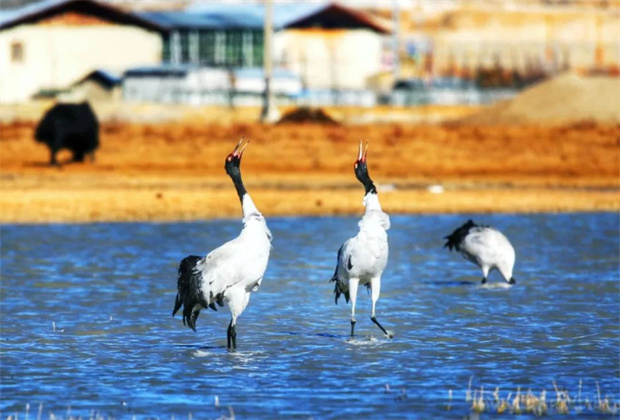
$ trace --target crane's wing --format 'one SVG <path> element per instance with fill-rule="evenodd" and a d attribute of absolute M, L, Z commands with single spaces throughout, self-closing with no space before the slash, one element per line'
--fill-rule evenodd
<path fill-rule="evenodd" d="M 234 264 L 234 258 L 239 256 L 237 241 L 233 240 L 209 253 L 206 257 L 188 256 L 181 261 L 178 271 L 177 287 L 178 291 L 173 312 L 173 317 L 179 309 L 183 306 L 183 323 L 196 332 L 195 324 L 201 309 L 208 307 L 216 311 L 215 303 L 223 307 L 223 292 L 243 279 L 235 269 L 240 264 Z"/>
<path fill-rule="evenodd" d="M 239 265 L 245 263 L 239 260 L 243 256 L 237 240 L 232 240 L 210 252 L 196 264 L 195 270 L 202 278 L 202 290 L 208 302 L 209 303 L 216 302 L 221 305 L 223 296 L 222 295 L 225 290 L 243 280 L 239 273 Z"/>

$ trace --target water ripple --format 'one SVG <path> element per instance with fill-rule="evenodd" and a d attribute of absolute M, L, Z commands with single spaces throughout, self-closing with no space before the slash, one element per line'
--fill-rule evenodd
<path fill-rule="evenodd" d="M 187 254 L 203 254 L 236 235 L 241 225 L 236 221 L 165 224 L 125 224 L 2 226 L 2 281 L 0 285 L 1 414 L 19 412 L 43 402 L 46 413 L 64 415 L 70 405 L 72 414 L 90 418 L 94 411 L 109 417 L 141 416 L 218 418 L 231 415 L 254 418 L 461 418 L 470 412 L 465 395 L 472 374 L 475 386 L 515 393 L 518 388 L 553 393 L 553 382 L 575 394 L 583 380 L 583 393 L 594 402 L 597 382 L 603 393 L 618 397 L 620 386 L 620 331 L 619 216 L 614 214 L 480 215 L 393 216 L 390 234 L 390 260 L 384 276 L 376 317 L 396 335 L 390 341 L 369 320 L 370 298 L 363 289 L 358 297 L 356 338 L 348 338 L 350 306 L 333 302 L 333 286 L 329 284 L 339 245 L 357 229 L 356 218 L 287 218 L 269 220 L 274 237 L 272 258 L 263 284 L 238 322 L 238 352 L 226 351 L 227 310 L 202 313 L 196 334 L 170 316 L 176 290 L 176 265 Z M 501 228 L 517 249 L 516 286 L 508 286 L 494 273 L 484 286 L 477 268 L 442 248 L 444 236 L 469 217 Z"/>

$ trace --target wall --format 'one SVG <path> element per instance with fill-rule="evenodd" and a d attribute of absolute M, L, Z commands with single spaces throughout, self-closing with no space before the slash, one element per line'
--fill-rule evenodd
<path fill-rule="evenodd" d="M 53 18 L 49 20 L 30 25 L 22 25 L 4 30 L 0 32 L 0 103 L 12 103 L 25 101 L 42 89 L 63 89 L 91 71 L 100 68 L 119 73 L 133 66 L 159 64 L 161 59 L 162 42 L 160 34 L 137 27 L 113 24 L 91 18 L 83 20 L 79 19 L 73 14 L 69 14 L 63 19 Z M 21 42 L 23 46 L 23 62 L 13 62 L 11 56 L 11 45 L 15 42 Z"/>
<path fill-rule="evenodd" d="M 375 74 L 381 70 L 382 46 L 382 35 L 368 30 L 334 30 L 312 29 L 298 29 L 279 32 L 274 36 L 274 55 L 277 65 L 287 69 L 299 75 L 305 87 L 312 89 L 365 89 L 367 85 L 366 81 L 368 77 Z"/>

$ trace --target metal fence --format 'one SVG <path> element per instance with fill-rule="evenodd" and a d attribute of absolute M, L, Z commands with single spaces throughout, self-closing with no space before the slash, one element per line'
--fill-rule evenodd
<path fill-rule="evenodd" d="M 422 90 L 396 90 L 388 94 L 381 94 L 368 90 L 326 91 L 304 91 L 301 95 L 295 96 L 276 95 L 275 100 L 276 104 L 281 106 L 289 105 L 317 107 L 322 106 L 353 106 L 370 107 L 378 105 L 410 106 L 423 105 L 482 105 L 512 98 L 518 93 L 518 89 L 503 88 L 491 89 L 467 88 L 431 88 Z M 145 95 L 146 91 L 133 90 L 124 92 L 124 99 L 133 102 L 173 103 L 195 105 L 213 105 L 237 107 L 248 106 L 261 106 L 263 102 L 263 95 L 254 93 L 242 92 L 231 92 L 227 90 L 194 90 L 178 88 L 169 90 L 160 90 L 154 94 Z"/>
<path fill-rule="evenodd" d="M 426 105 L 481 105 L 488 104 L 514 97 L 519 91 L 518 89 L 508 88 L 478 89 L 480 88 L 433 88 L 424 90 L 396 90 L 392 92 L 389 98 L 390 105 L 403 106 Z"/>

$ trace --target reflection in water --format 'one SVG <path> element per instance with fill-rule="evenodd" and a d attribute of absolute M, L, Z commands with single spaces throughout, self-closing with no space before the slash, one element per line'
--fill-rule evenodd
<path fill-rule="evenodd" d="M 496 385 L 506 395 L 519 389 L 546 390 L 549 398 L 555 400 L 554 382 L 575 397 L 582 382 L 582 400 L 597 401 L 597 389 L 617 398 L 620 384 L 619 215 L 610 214 L 574 214 L 566 215 L 474 215 L 474 220 L 499 227 L 516 248 L 515 286 L 508 286 L 496 272 L 481 286 L 477 267 L 444 250 L 442 238 L 470 216 L 393 216 L 390 234 L 390 260 L 385 274 L 377 313 L 396 337 L 387 340 L 370 321 L 370 296 L 359 290 L 357 337 L 348 338 L 350 306 L 334 303 L 329 280 L 336 260 L 335 247 L 356 230 L 356 218 L 291 218 L 270 220 L 274 250 L 263 284 L 238 322 L 238 352 L 226 351 L 227 311 L 203 311 L 195 333 L 170 316 L 176 291 L 176 263 L 187 254 L 204 254 L 238 233 L 239 221 L 167 224 L 117 224 L 21 226 L 2 226 L 1 414 L 23 413 L 28 402 L 32 412 L 43 402 L 45 413 L 63 414 L 70 405 L 72 415 L 90 416 L 92 409 L 112 418 L 134 415 L 217 417 L 229 414 L 229 405 L 239 417 L 391 418 L 445 416 L 448 403 L 456 419 L 469 412 L 472 402 L 466 402 L 468 383 L 473 374 L 472 392 L 483 384 L 490 400 Z"/>

